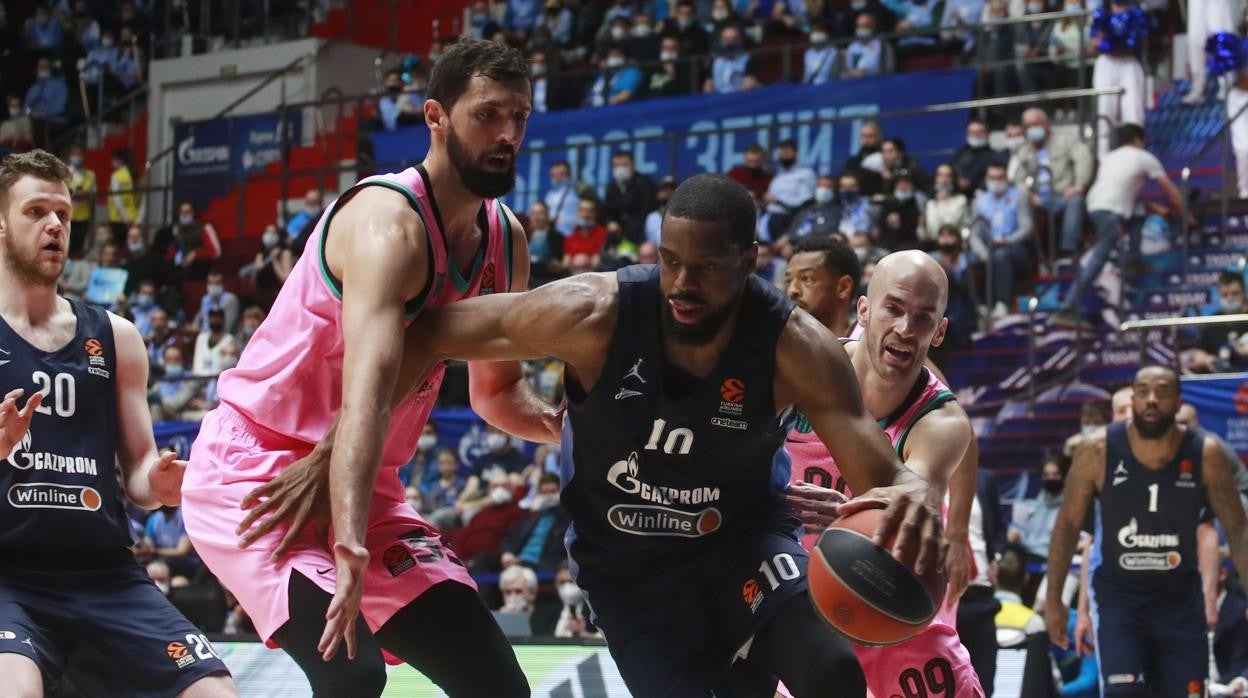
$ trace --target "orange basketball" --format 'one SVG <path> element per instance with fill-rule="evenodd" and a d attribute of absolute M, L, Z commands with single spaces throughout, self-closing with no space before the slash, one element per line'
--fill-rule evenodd
<path fill-rule="evenodd" d="M 913 637 L 927 627 L 943 602 L 947 584 L 943 568 L 928 570 L 921 576 L 915 575 L 912 566 L 918 547 L 903 551 L 903 562 L 894 559 L 890 552 L 893 541 L 889 539 L 884 547 L 875 546 L 871 540 L 882 518 L 883 510 L 878 508 L 861 511 L 839 519 L 821 535 L 812 552 L 808 573 L 810 596 L 818 612 L 834 627 L 853 641 L 867 645 L 886 645 L 898 643 Z"/>

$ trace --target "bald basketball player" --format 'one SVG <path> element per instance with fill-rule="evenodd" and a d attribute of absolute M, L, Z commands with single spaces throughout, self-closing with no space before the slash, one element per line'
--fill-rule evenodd
<path fill-rule="evenodd" d="M 868 410 L 881 426 L 906 465 L 943 494 L 956 472 L 958 481 L 951 494 L 958 505 L 958 521 L 949 527 L 960 532 L 959 553 L 970 554 L 966 536 L 971 501 L 975 495 L 976 462 L 959 469 L 974 437 L 969 420 L 941 379 L 925 366 L 928 351 L 942 342 L 947 324 L 944 314 L 948 293 L 946 272 L 928 255 L 917 250 L 891 254 L 879 262 L 864 297 L 858 299 L 858 322 L 864 329 L 862 339 L 845 344 Z M 876 696 L 940 694 L 968 698 L 982 698 L 983 692 L 968 653 L 956 633 L 956 600 L 959 590 L 923 633 L 905 642 L 887 647 L 853 646 L 864 670 L 870 691 Z M 831 454 L 810 433 L 809 425 L 800 417 L 786 445 L 795 462 L 789 500 L 802 512 L 807 523 L 822 527 L 836 514 L 836 502 L 853 495 Z"/>

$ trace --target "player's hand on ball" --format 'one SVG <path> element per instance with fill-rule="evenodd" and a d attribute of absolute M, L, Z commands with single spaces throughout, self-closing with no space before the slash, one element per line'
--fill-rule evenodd
<path fill-rule="evenodd" d="M 284 555 L 309 524 L 329 522 L 330 513 L 328 472 L 331 452 L 317 448 L 307 456 L 293 463 L 272 480 L 250 492 L 240 504 L 240 509 L 251 509 L 235 531 L 241 536 L 239 547 L 244 549 L 279 525 L 285 526 L 285 532 L 272 557 L 276 561 Z"/>
<path fill-rule="evenodd" d="M 1095 638 L 1093 628 L 1092 620 L 1089 614 L 1085 613 L 1078 613 L 1076 618 L 1075 633 L 1076 653 L 1081 656 L 1090 656 L 1094 654 L 1095 650 Z"/>
<path fill-rule="evenodd" d="M 913 564 L 914 572 L 921 576 L 927 570 L 943 566 L 946 544 L 944 537 L 940 501 L 933 499 L 928 483 L 916 477 L 910 481 L 885 487 L 877 487 L 839 507 L 840 516 L 845 516 L 870 508 L 884 507 L 885 511 L 881 524 L 873 539 L 874 544 L 881 546 L 892 537 L 893 543 L 891 552 L 894 558 L 907 564 L 907 551 L 918 549 Z"/>
<path fill-rule="evenodd" d="M 807 483 L 793 483 L 786 492 L 786 500 L 797 512 L 807 532 L 819 534 L 839 517 L 839 507 L 849 501 L 848 497 L 836 490 Z"/>
<path fill-rule="evenodd" d="M 355 628 L 364 587 L 364 575 L 369 559 L 368 550 L 362 547 L 335 543 L 336 575 L 335 592 L 326 615 L 326 626 L 318 645 L 324 661 L 331 660 L 344 640 L 348 656 L 353 661 L 356 657 L 356 647 Z"/>
<path fill-rule="evenodd" d="M 178 506 L 181 502 L 181 492 L 183 479 L 187 465 L 186 461 L 177 459 L 177 454 L 172 451 L 161 454 L 148 472 L 148 484 L 153 497 L 161 504 L 167 506 Z"/>
<path fill-rule="evenodd" d="M 5 394 L 3 399 L 0 403 L 0 458 L 8 457 L 16 446 L 20 443 L 27 432 L 36 410 L 41 403 L 43 394 L 39 392 L 34 393 L 26 402 L 25 406 L 19 410 L 16 403 L 26 391 L 22 389 L 16 389 Z"/>

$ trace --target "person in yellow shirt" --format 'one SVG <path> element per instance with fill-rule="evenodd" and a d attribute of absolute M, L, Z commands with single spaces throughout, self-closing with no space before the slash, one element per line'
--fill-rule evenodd
<path fill-rule="evenodd" d="M 120 246 L 124 244 L 127 231 L 130 225 L 137 221 L 139 206 L 139 195 L 134 191 L 135 183 L 130 163 L 130 154 L 128 149 L 120 148 L 113 151 L 112 156 L 113 171 L 109 183 L 108 212 L 110 226 L 112 230 L 114 242 Z"/>
<path fill-rule="evenodd" d="M 73 207 L 71 216 L 70 237 L 70 254 L 76 257 L 82 253 L 90 230 L 95 198 L 98 191 L 95 173 L 85 166 L 82 146 L 75 145 L 70 147 L 67 158 L 71 174 L 71 184 Z"/>

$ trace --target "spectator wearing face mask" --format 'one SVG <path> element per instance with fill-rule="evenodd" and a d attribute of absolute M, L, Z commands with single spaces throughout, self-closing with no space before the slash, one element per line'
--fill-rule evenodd
<path fill-rule="evenodd" d="M 473 472 L 480 477 L 491 471 L 500 470 L 509 474 L 520 474 L 529 463 L 528 459 L 507 434 L 492 426 L 487 426 L 484 439 L 485 452 L 481 453 L 473 464 Z"/>
<path fill-rule="evenodd" d="M 200 309 L 192 324 L 199 326 L 201 331 L 209 330 L 209 313 L 213 310 L 220 309 L 224 315 L 224 327 L 227 332 L 233 332 L 237 326 L 241 307 L 238 297 L 225 289 L 222 273 L 214 270 L 208 274 L 206 292 L 201 300 Z"/>
<path fill-rule="evenodd" d="M 557 474 L 546 472 L 538 478 L 537 493 L 530 502 L 526 517 L 514 526 L 504 541 L 502 550 L 513 555 L 519 563 L 540 570 L 554 570 L 567 555 L 563 542 L 564 534 L 570 522 L 570 517 L 560 504 L 560 480 Z"/>
<path fill-rule="evenodd" d="M 699 74 L 699 61 L 686 59 L 681 52 L 679 42 L 674 36 L 665 36 L 661 39 L 659 58 L 660 64 L 649 76 L 648 90 L 650 97 L 667 97 L 685 95 L 698 91 L 701 82 Z"/>
<path fill-rule="evenodd" d="M 987 169 L 990 164 L 1004 159 L 1000 153 L 991 149 L 988 144 L 988 129 L 983 121 L 973 120 L 967 125 L 965 145 L 955 152 L 952 163 L 957 179 L 957 190 L 969 195 L 982 188 Z"/>
<path fill-rule="evenodd" d="M 446 531 L 458 524 L 458 518 L 455 506 L 467 485 L 467 479 L 462 475 L 458 457 L 453 449 L 446 448 L 438 451 L 436 461 L 436 477 L 433 481 L 421 486 L 423 511 L 429 515 L 429 521 L 440 530 Z"/>
<path fill-rule="evenodd" d="M 184 367 L 182 350 L 174 344 L 166 346 L 163 352 L 163 375 L 149 390 L 148 398 L 153 420 L 157 422 L 178 420 L 184 410 L 199 391 L 199 382 L 184 379 L 187 373 Z"/>
<path fill-rule="evenodd" d="M 706 27 L 713 39 L 721 38 L 724 29 L 731 26 L 740 30 L 745 24 L 744 20 L 737 12 L 732 0 L 712 0 L 712 8 L 710 14 L 710 24 Z"/>
<path fill-rule="evenodd" d="M 563 258 L 563 245 L 564 237 L 551 224 L 549 209 L 545 203 L 539 200 L 531 204 L 528 212 L 529 220 L 526 229 L 530 259 L 531 285 L 536 286 L 564 275 Z"/>
<path fill-rule="evenodd" d="M 1107 417 L 1104 404 L 1099 401 L 1087 401 L 1081 406 L 1080 431 L 1067 439 L 1063 447 L 1063 455 L 1068 458 L 1073 458 L 1075 451 L 1084 440 L 1094 434 L 1105 426 L 1107 422 Z"/>
<path fill-rule="evenodd" d="M 1061 507 L 1065 473 L 1063 462 L 1060 456 L 1049 456 L 1044 460 L 1041 470 L 1041 490 L 1035 499 L 1028 501 L 1024 500 L 1016 503 L 1014 521 L 1009 530 L 1008 541 L 1021 543 L 1026 550 L 1028 560 L 1042 562 L 1047 560 L 1052 530 Z"/>
<path fill-rule="evenodd" d="M 833 80 L 837 72 L 839 52 L 836 46 L 830 42 L 827 25 L 822 19 L 817 19 L 812 22 L 809 36 L 811 45 L 806 49 L 803 59 L 804 68 L 803 77 L 803 83 L 809 85 L 820 85 L 825 84 Z"/>
<path fill-rule="evenodd" d="M 752 144 L 745 150 L 743 163 L 734 166 L 728 171 L 727 176 L 744 186 L 753 196 L 757 202 L 762 202 L 772 181 L 772 176 L 766 168 L 766 152 L 761 145 Z"/>
<path fill-rule="evenodd" d="M 643 83 L 641 71 L 630 63 L 623 47 L 615 43 L 606 52 L 599 63 L 600 71 L 590 89 L 586 102 L 586 106 L 594 107 L 624 103 L 638 96 Z"/>
<path fill-rule="evenodd" d="M 669 199 L 676 186 L 675 178 L 668 176 L 660 180 L 655 195 L 655 209 L 648 214 L 645 220 L 645 240 L 656 247 L 660 244 L 660 231 L 663 217 Z"/>
<path fill-rule="evenodd" d="M 108 213 L 108 221 L 113 233 L 113 242 L 120 244 L 124 240 L 128 228 L 137 221 L 139 202 L 138 193 L 134 191 L 135 183 L 130 164 L 130 152 L 126 149 L 120 148 L 113 151 L 111 161 L 113 169 L 109 180 Z"/>
<path fill-rule="evenodd" d="M 946 333 L 946 338 L 938 352 L 933 350 L 932 355 L 943 358 L 951 349 L 969 346 L 972 333 L 976 330 L 977 316 L 970 285 L 971 281 L 969 259 L 963 247 L 961 228 L 953 225 L 944 225 L 938 231 L 935 249 L 930 253 L 946 272 L 948 283 L 948 300 L 945 314 L 949 321 Z"/>
<path fill-rule="evenodd" d="M 751 54 L 747 53 L 740 29 L 734 25 L 727 25 L 720 31 L 718 44 L 714 51 L 714 58 L 711 65 L 711 74 L 704 83 L 703 91 L 707 93 L 727 94 L 748 90 L 757 86 L 756 74 L 756 62 Z"/>
<path fill-rule="evenodd" d="M 652 16 L 646 13 L 638 13 L 633 17 L 631 25 L 628 29 L 628 37 L 625 42 L 626 54 L 635 61 L 643 63 L 652 62 L 659 58 L 660 38 L 655 31 Z"/>
<path fill-rule="evenodd" d="M 503 539 L 515 525 L 526 517 L 526 513 L 520 508 L 515 500 L 515 486 L 504 472 L 496 470 L 489 476 L 485 497 L 466 503 L 462 496 L 457 506 L 466 526 L 447 533 L 447 539 L 451 547 L 471 569 L 482 562 L 479 558 L 496 559 L 501 551 Z"/>
<path fill-rule="evenodd" d="M 556 572 L 555 581 L 562 607 L 554 632 L 554 637 L 567 638 L 601 638 L 601 633 L 592 622 L 592 613 L 582 591 L 576 584 L 565 562 Z"/>
<path fill-rule="evenodd" d="M 499 585 L 503 600 L 502 606 L 498 609 L 501 613 L 516 614 L 521 615 L 531 620 L 534 613 L 537 596 L 538 583 L 536 574 L 532 569 L 519 565 L 513 565 L 504 569 L 499 580 Z M 534 630 L 533 635 L 539 634 Z"/>
<path fill-rule="evenodd" d="M 812 168 L 798 163 L 799 154 L 796 141 L 789 138 L 779 143 L 776 153 L 776 171 L 763 198 L 770 221 L 768 225 L 768 241 L 777 239 L 788 230 L 797 212 L 813 198 L 817 177 Z"/>
<path fill-rule="evenodd" d="M 896 178 L 892 195 L 886 198 L 880 208 L 879 241 L 882 246 L 892 251 L 914 249 L 918 247 L 917 229 L 921 214 L 919 204 L 917 200 L 915 183 L 910 175 L 904 174 Z"/>
<path fill-rule="evenodd" d="M 889 254 L 888 250 L 878 246 L 875 240 L 870 234 L 862 233 L 856 233 L 848 237 L 848 244 L 862 265 L 863 273 L 858 291 L 855 295 L 864 295 L 875 266 L 881 259 Z"/>
<path fill-rule="evenodd" d="M 959 231 L 968 224 L 968 201 L 966 196 L 956 190 L 956 177 L 952 165 L 943 163 L 936 168 L 934 177 L 933 194 L 925 203 L 923 216 L 920 223 L 918 234 L 921 246 L 929 248 L 935 243 L 939 231 L 946 226 L 951 226 Z"/>
<path fill-rule="evenodd" d="M 632 153 L 625 151 L 618 151 L 612 155 L 612 180 L 606 185 L 603 206 L 603 212 L 608 222 L 617 222 L 621 228 L 625 239 L 635 245 L 645 240 L 645 218 L 656 206 L 655 185 L 650 178 L 636 170 L 636 164 Z"/>
<path fill-rule="evenodd" d="M 43 52 L 54 54 L 60 51 L 62 40 L 62 28 L 59 19 L 51 15 L 45 4 L 36 5 L 34 17 L 27 19 L 23 34 L 26 47 L 33 52 Z"/>
<path fill-rule="evenodd" d="M 207 329 L 197 334 L 194 353 L 193 374 L 198 375 L 218 375 L 226 368 L 222 356 L 222 351 L 228 347 L 232 353 L 235 349 L 233 336 L 226 331 L 224 311 L 215 307 L 207 312 Z"/>
<path fill-rule="evenodd" d="M 322 213 L 323 207 L 323 198 L 320 190 L 314 188 L 307 191 L 304 195 L 302 209 L 292 216 L 286 225 L 285 232 L 296 259 L 301 256 L 306 243 Z"/>
<path fill-rule="evenodd" d="M 264 320 L 266 315 L 263 309 L 257 306 L 250 306 L 243 310 L 241 324 L 237 335 L 240 352 L 246 345 Z"/>
<path fill-rule="evenodd" d="M 14 152 L 24 150 L 33 146 L 34 142 L 32 121 L 26 111 L 21 98 L 11 94 L 8 98 L 8 112 L 7 117 L 0 125 L 0 146 L 4 146 L 9 152 Z"/>
<path fill-rule="evenodd" d="M 1005 131 L 1005 151 L 1002 155 L 1007 159 L 1007 179 L 1014 182 L 1019 165 L 1015 156 L 1026 144 L 1025 130 L 1021 123 L 1013 120 L 1006 124 Z M 1019 185 L 1021 189 L 1028 189 L 1024 183 Z"/>
<path fill-rule="evenodd" d="M 888 194 L 892 193 L 896 180 L 903 175 L 908 176 L 913 186 L 913 190 L 919 197 L 920 209 L 925 198 L 923 193 L 931 189 L 930 177 L 918 162 L 906 152 L 905 142 L 898 138 L 888 138 L 881 143 L 880 156 L 882 168 L 880 172 L 883 186 L 882 193 Z"/>
<path fill-rule="evenodd" d="M 883 187 L 883 181 L 879 172 L 865 167 L 864 163 L 880 153 L 883 139 L 882 131 L 878 123 L 874 121 L 866 121 L 859 127 L 858 136 L 858 151 L 845 161 L 841 169 L 843 173 L 852 173 L 856 176 L 861 193 L 867 196 L 873 196 L 880 193 Z"/>
<path fill-rule="evenodd" d="M 1248 365 L 1248 322 L 1208 325 L 1201 328 L 1197 340 L 1197 347 L 1184 355 L 1184 361 L 1192 372 L 1201 373 L 1237 371 Z M 1239 270 L 1220 272 L 1217 285 L 1219 304 L 1215 315 L 1232 315 L 1246 312 L 1244 277 Z"/>
<path fill-rule="evenodd" d="M 92 214 L 98 189 L 95 174 L 91 169 L 85 166 L 82 146 L 75 145 L 70 147 L 66 160 L 70 170 L 73 207 L 71 215 L 69 253 L 75 257 L 83 253 L 90 230 Z M 4 126 L 0 124 L 0 144 L 4 144 Z M 13 100 L 10 99 L 10 116 L 13 111 Z"/>
<path fill-rule="evenodd" d="M 188 201 L 180 204 L 177 222 L 172 228 L 172 242 L 166 254 L 171 263 L 182 270 L 185 279 L 195 280 L 204 278 L 213 261 L 221 258 L 223 252 L 220 240 L 215 228 L 211 223 L 198 221 L 195 206 Z"/>
<path fill-rule="evenodd" d="M 795 216 L 791 228 L 786 232 L 790 242 L 806 236 L 825 236 L 837 232 L 841 217 L 841 206 L 837 199 L 835 190 L 836 180 L 830 175 L 823 175 L 817 180 L 812 201 Z"/>
<path fill-rule="evenodd" d="M 864 236 L 869 238 L 873 235 L 876 225 L 876 213 L 868 197 L 861 195 L 858 176 L 850 172 L 845 172 L 839 177 L 838 200 L 842 213 L 836 230 L 852 241 L 855 236 Z"/>
<path fill-rule="evenodd" d="M 250 295 L 254 301 L 266 306 L 271 306 L 294 266 L 295 258 L 288 246 L 288 238 L 279 233 L 276 224 L 269 224 L 261 235 L 260 249 L 251 263 L 240 268 L 239 276 L 251 285 Z"/>
<path fill-rule="evenodd" d="M 680 0 L 676 3 L 675 14 L 665 21 L 662 31 L 663 35 L 673 37 L 679 42 L 681 53 L 691 56 L 698 56 L 708 54 L 710 46 L 710 35 L 697 19 L 697 11 L 693 0 Z"/>
<path fill-rule="evenodd" d="M 25 101 L 26 112 L 33 118 L 55 123 L 64 122 L 68 96 L 68 89 L 64 78 L 53 74 L 51 60 L 45 57 L 38 60 L 36 68 L 36 80 L 27 91 Z"/>
<path fill-rule="evenodd" d="M 593 200 L 585 199 L 579 202 L 575 225 L 570 234 L 565 238 L 563 248 L 563 265 L 568 268 L 572 267 L 573 258 L 579 255 L 586 255 L 591 261 L 591 267 L 597 266 L 607 235 L 606 227 L 597 221 L 597 205 Z"/>
<path fill-rule="evenodd" d="M 467 27 L 474 39 L 489 39 L 502 30 L 501 24 L 491 15 L 489 3 L 485 0 L 475 0 L 471 5 Z"/>
<path fill-rule="evenodd" d="M 126 234 L 127 257 L 123 265 L 128 272 L 126 294 L 133 294 L 143 281 L 153 281 L 162 297 L 161 304 L 166 300 L 174 304 L 180 304 L 183 299 L 176 271 L 161 252 L 147 245 L 145 232 L 142 226 L 136 224 L 129 227 Z"/>
<path fill-rule="evenodd" d="M 213 348 L 217 356 L 214 368 L 218 371 L 211 379 L 203 382 L 200 394 L 193 398 L 182 413 L 182 418 L 189 421 L 201 421 L 208 412 L 219 406 L 220 402 L 218 391 L 218 375 L 226 370 L 233 368 L 237 365 L 239 351 L 231 336 L 227 335 L 228 341 L 222 341 L 218 348 Z"/>
<path fill-rule="evenodd" d="M 163 369 L 164 365 L 165 350 L 170 347 L 178 345 L 179 339 L 175 329 L 169 323 L 167 312 L 162 308 L 158 306 L 153 312 L 150 318 L 150 331 L 143 338 L 148 350 L 149 365 L 153 367 L 153 374 L 157 373 L 156 369 Z"/>
<path fill-rule="evenodd" d="M 855 21 L 855 38 L 845 49 L 844 68 L 841 75 L 845 78 L 858 78 L 889 73 L 893 70 L 892 48 L 877 36 L 877 23 L 873 15 L 863 12 L 858 15 Z"/>
<path fill-rule="evenodd" d="M 136 294 L 129 299 L 130 317 L 141 336 L 148 336 L 151 331 L 151 318 L 155 311 L 159 309 L 156 300 L 156 284 L 150 280 L 146 280 L 140 283 Z"/>
<path fill-rule="evenodd" d="M 1077 137 L 1053 133 L 1048 115 L 1041 108 L 1026 109 L 1023 114 L 1026 142 L 1012 157 L 1015 185 L 1026 185 L 1029 181 L 1033 205 L 1061 216 L 1061 253 L 1072 256 L 1077 250 L 1084 224 L 1085 193 L 1092 180 L 1094 164 L 1091 149 Z"/>
<path fill-rule="evenodd" d="M 975 220 L 972 226 L 972 248 L 981 262 L 991 265 L 991 285 L 988 303 L 994 318 L 1006 316 L 1013 301 L 1016 277 L 1035 263 L 1031 238 L 1033 231 L 1031 208 L 1027 195 L 1008 184 L 1005 165 L 998 162 L 990 165 L 985 176 L 985 189 L 976 196 L 974 207 Z"/>
<path fill-rule="evenodd" d="M 565 161 L 559 161 L 549 167 L 550 189 L 543 198 L 550 212 L 552 226 L 567 238 L 578 224 L 580 198 L 575 182 L 572 177 L 570 165 Z"/>

